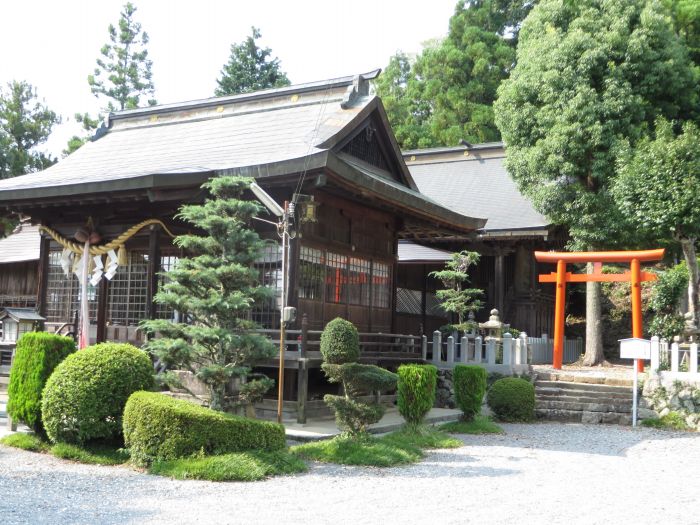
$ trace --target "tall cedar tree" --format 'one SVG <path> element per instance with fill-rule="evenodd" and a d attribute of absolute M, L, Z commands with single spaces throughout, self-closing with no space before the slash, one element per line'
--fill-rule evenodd
<path fill-rule="evenodd" d="M 94 73 L 88 76 L 88 83 L 93 95 L 107 99 L 102 111 L 106 113 L 139 107 L 143 98 L 147 97 L 147 105 L 155 105 L 154 90 L 152 79 L 152 62 L 148 57 L 147 45 L 149 41 L 148 34 L 142 30 L 141 24 L 135 21 L 134 16 L 137 8 L 129 1 L 122 9 L 117 27 L 111 24 L 108 28 L 109 42 L 101 48 Z M 74 117 L 82 126 L 84 130 L 91 134 L 99 125 L 99 118 L 93 118 L 88 113 L 78 114 Z M 74 136 L 70 139 L 64 154 L 70 154 L 84 144 L 90 138 Z"/>
<path fill-rule="evenodd" d="M 461 140 L 480 142 L 497 140 L 501 137 L 495 125 L 492 106 L 500 82 L 507 77 L 515 62 L 515 49 L 519 28 L 534 2 L 521 0 L 459 0 L 450 21 L 448 35 L 444 40 L 430 42 L 413 62 L 401 51 L 394 55 L 384 73 L 377 81 L 377 92 L 385 102 L 388 115 L 400 145 L 405 148 L 457 145 Z"/>
<path fill-rule="evenodd" d="M 638 142 L 659 115 L 672 118 L 688 116 L 697 98 L 692 68 L 684 48 L 670 25 L 668 13 L 657 1 L 633 0 L 582 0 L 575 2 L 541 0 L 526 19 L 520 31 L 516 65 L 509 78 L 502 83 L 495 106 L 496 121 L 508 150 L 506 167 L 522 192 L 531 199 L 537 209 L 554 223 L 567 226 L 572 239 L 571 246 L 580 249 L 601 249 L 632 244 L 636 239 L 634 230 L 627 227 L 610 194 L 610 187 L 615 175 L 615 158 L 622 144 Z M 587 283 L 587 328 L 585 364 L 592 365 L 603 361 L 602 335 L 600 328 L 600 287 L 598 283 Z"/>
<path fill-rule="evenodd" d="M 253 392 L 261 394 L 273 384 L 265 378 L 250 380 L 251 367 L 260 361 L 275 356 L 275 348 L 271 341 L 255 331 L 259 327 L 249 318 L 254 305 L 269 296 L 269 290 L 259 284 L 257 271 L 253 266 L 264 244 L 250 225 L 253 218 L 263 211 L 257 202 L 241 199 L 242 194 L 250 185 L 251 180 L 238 177 L 220 177 L 212 179 L 203 186 L 211 194 L 204 204 L 183 206 L 178 216 L 205 233 L 180 235 L 175 240 L 175 244 L 184 250 L 187 256 L 179 260 L 175 268 L 167 272 L 167 282 L 155 297 L 156 302 L 184 314 L 186 322 L 175 323 L 165 320 L 146 321 L 142 324 L 149 333 L 158 333 L 159 337 L 150 339 L 145 347 L 168 367 L 188 370 L 209 387 L 212 409 L 223 410 L 228 407 L 227 386 L 235 377 L 244 382 L 243 395 Z M 181 386 L 173 373 L 164 373 L 164 382 L 175 386 Z"/>
<path fill-rule="evenodd" d="M 699 276 L 696 245 L 700 235 L 700 206 L 697 201 L 700 196 L 700 130 L 693 122 L 685 123 L 681 134 L 676 136 L 670 122 L 661 119 L 657 122 L 655 138 L 641 140 L 634 150 L 627 151 L 619 160 L 619 174 L 612 189 L 621 209 L 636 227 L 657 242 L 666 242 L 670 237 L 681 247 L 688 270 L 688 311 L 696 327 L 700 321 L 700 306 L 698 294 Z"/>
<path fill-rule="evenodd" d="M 455 328 L 462 331 L 472 328 L 467 321 L 467 313 L 479 311 L 483 303 L 481 299 L 483 290 L 468 287 L 470 280 L 468 272 L 470 267 L 478 263 L 480 256 L 475 252 L 464 251 L 452 254 L 451 259 L 447 261 L 444 270 L 431 272 L 431 276 L 440 280 L 445 288 L 436 292 L 437 297 L 440 301 L 444 310 L 457 315 L 458 323 Z"/>
<path fill-rule="evenodd" d="M 215 91 L 216 96 L 232 95 L 285 86 L 291 83 L 284 72 L 280 70 L 279 58 L 269 58 L 272 52 L 270 48 L 260 48 L 255 41 L 261 37 L 259 29 L 252 27 L 252 34 L 240 43 L 231 45 L 231 51 L 228 63 L 223 66 L 220 79 L 217 79 L 218 86 Z"/>
<path fill-rule="evenodd" d="M 38 100 L 36 90 L 27 82 L 11 81 L 6 90 L 0 89 L 0 179 L 5 179 L 31 172 L 40 171 L 55 163 L 56 159 L 35 149 L 47 140 L 54 125 L 60 123 L 60 118 L 43 103 Z M 8 219 L 0 218 L 0 238 L 10 232 L 15 222 Z"/>

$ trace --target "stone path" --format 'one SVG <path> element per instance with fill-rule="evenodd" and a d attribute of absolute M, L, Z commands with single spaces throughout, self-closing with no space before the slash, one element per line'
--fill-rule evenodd
<path fill-rule="evenodd" d="M 464 448 L 433 452 L 419 465 L 385 470 L 314 464 L 308 473 L 253 483 L 184 482 L 149 476 L 123 467 L 86 466 L 0 446 L 0 523 L 7 525 L 22 523 L 177 524 L 205 523 L 344 524 L 542 523 L 553 524 L 700 524 L 700 435 L 614 426 L 548 423 L 525 425 L 505 425 L 505 436 L 464 436 Z"/>

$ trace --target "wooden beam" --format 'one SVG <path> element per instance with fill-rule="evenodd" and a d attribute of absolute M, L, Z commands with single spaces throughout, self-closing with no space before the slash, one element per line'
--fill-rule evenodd
<path fill-rule="evenodd" d="M 49 256 L 51 239 L 47 237 L 42 237 L 40 243 L 40 250 L 38 270 L 37 299 L 37 310 L 40 316 L 46 317 L 47 309 L 47 289 L 49 265 Z"/>
<path fill-rule="evenodd" d="M 101 343 L 106 341 L 106 313 L 108 301 L 109 287 L 109 280 L 103 277 L 100 282 L 99 289 L 97 311 L 96 342 Z"/>
<path fill-rule="evenodd" d="M 618 274 L 577 274 L 566 271 L 565 278 L 565 282 L 581 283 L 586 282 L 631 282 L 631 275 L 629 271 L 625 271 L 624 273 Z M 539 275 L 539 282 L 544 283 L 552 283 L 557 282 L 557 273 L 553 273 Z M 640 272 L 640 281 L 653 281 L 657 280 L 657 275 L 649 272 Z"/>

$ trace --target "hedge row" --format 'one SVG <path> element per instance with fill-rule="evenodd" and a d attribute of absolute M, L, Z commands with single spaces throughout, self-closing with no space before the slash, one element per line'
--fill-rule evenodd
<path fill-rule="evenodd" d="M 286 447 L 284 427 L 276 423 L 254 420 L 211 410 L 187 401 L 175 399 L 159 393 L 149 392 L 136 392 L 129 398 L 124 411 L 123 425 L 125 445 L 129 448 L 132 460 L 138 464 L 145 465 L 157 460 L 168 460 L 202 453 L 208 455 L 256 449 L 277 450 Z"/>
<path fill-rule="evenodd" d="M 420 424 L 435 402 L 437 378 L 437 368 L 432 365 L 406 364 L 400 366 L 397 371 L 398 377 L 397 391 L 398 395 L 397 402 L 400 413 L 409 424 Z"/>

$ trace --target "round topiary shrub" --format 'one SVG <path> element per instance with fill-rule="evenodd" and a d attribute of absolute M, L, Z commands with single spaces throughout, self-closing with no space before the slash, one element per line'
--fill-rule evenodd
<path fill-rule="evenodd" d="M 435 401 L 437 378 L 437 368 L 432 365 L 404 364 L 399 367 L 397 371 L 398 376 L 397 391 L 397 402 L 400 413 L 409 424 L 417 425 L 421 423 L 428 412 L 433 406 Z"/>
<path fill-rule="evenodd" d="M 255 449 L 276 450 L 286 447 L 285 429 L 279 424 L 231 415 L 205 408 L 188 401 L 178 400 L 157 392 L 137 392 L 129 397 L 124 410 L 123 425 L 125 445 L 129 448 L 132 461 L 140 465 L 145 465 L 157 460 L 167 460 L 199 454 L 220 454 Z"/>
<path fill-rule="evenodd" d="M 534 387 L 529 381 L 519 378 L 509 377 L 497 380 L 491 387 L 488 392 L 487 402 L 489 406 L 499 420 L 509 422 L 530 421 L 534 419 L 535 397 L 535 392 Z"/>
<path fill-rule="evenodd" d="M 82 443 L 93 440 L 120 438 L 122 431 L 122 414 L 127 400 L 133 392 L 152 388 L 154 382 L 152 364 L 146 353 L 129 344 L 103 343 L 86 348 L 71 355 L 59 365 L 49 379 L 43 392 L 42 415 L 46 432 L 52 442 Z"/>
<path fill-rule="evenodd" d="M 463 411 L 463 419 L 467 421 L 473 420 L 476 415 L 480 414 L 487 383 L 487 374 L 485 368 L 473 365 L 456 365 L 453 372 L 453 384 L 455 395 L 456 404 Z"/>
<path fill-rule="evenodd" d="M 359 344 L 359 336 L 356 327 L 350 322 L 341 318 L 336 318 L 328 323 L 321 334 L 320 349 L 324 362 L 331 364 L 339 364 L 358 361 L 360 355 Z"/>
<path fill-rule="evenodd" d="M 43 433 L 43 427 L 41 417 L 41 406 L 42 392 L 46 382 L 53 371 L 59 363 L 76 350 L 75 342 L 72 338 L 44 332 L 32 332 L 22 335 L 17 343 L 9 380 L 7 411 L 12 418 L 24 422 L 37 433 Z"/>

